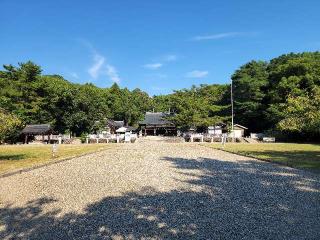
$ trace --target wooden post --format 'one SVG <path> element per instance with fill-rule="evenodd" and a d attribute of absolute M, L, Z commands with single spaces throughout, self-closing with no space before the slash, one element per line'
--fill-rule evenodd
<path fill-rule="evenodd" d="M 28 135 L 26 133 L 25 138 L 25 144 L 28 144 Z"/>
<path fill-rule="evenodd" d="M 52 146 L 52 156 L 53 158 L 56 157 L 57 149 L 57 145 L 54 143 Z"/>

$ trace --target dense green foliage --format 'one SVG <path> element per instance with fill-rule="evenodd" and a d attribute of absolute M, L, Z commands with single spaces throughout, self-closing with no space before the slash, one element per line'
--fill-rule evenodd
<path fill-rule="evenodd" d="M 0 143 L 5 142 L 3 141 L 9 142 L 14 141 L 16 137 L 19 133 L 17 132 L 21 126 L 21 121 L 15 116 L 9 113 L 2 110 L 0 110 Z"/>
<path fill-rule="evenodd" d="M 287 105 L 284 110 L 286 117 L 281 120 L 278 124 L 279 128 L 283 130 L 291 133 L 307 135 L 316 136 L 320 136 L 320 87 L 315 87 L 312 91 L 310 95 L 300 96 L 295 97 L 290 95 L 287 101 Z"/>
<path fill-rule="evenodd" d="M 31 62 L 22 63 L 17 67 L 10 65 L 4 65 L 4 71 L 0 71 L 0 108 L 12 113 L 20 119 L 25 124 L 50 123 L 58 132 L 70 132 L 78 136 L 82 133 L 92 131 L 96 121 L 100 121 L 106 118 L 119 120 L 123 120 L 130 125 L 136 124 L 143 116 L 144 112 L 151 109 L 149 95 L 138 89 L 130 91 L 126 88 L 122 89 L 116 84 L 109 88 L 103 89 L 90 84 L 79 85 L 71 83 L 57 75 L 46 76 L 41 74 L 41 68 Z"/>
<path fill-rule="evenodd" d="M 253 61 L 246 64 L 236 71 L 232 77 L 234 94 L 235 116 L 236 122 L 241 124 L 245 126 L 250 126 L 251 131 L 260 131 L 265 128 L 267 122 L 264 116 L 264 111 L 266 107 L 265 101 L 266 93 L 266 87 L 268 83 L 267 63 Z"/>
<path fill-rule="evenodd" d="M 19 119 L 23 125 L 29 123 L 51 123 L 58 132 L 71 132 L 79 136 L 83 133 L 94 131 L 97 127 L 97 121 L 103 123 L 106 118 L 118 120 L 124 120 L 126 124 L 136 126 L 146 111 L 170 111 L 176 114 L 171 118 L 182 130 L 194 127 L 199 129 L 222 122 L 229 123 L 231 119 L 230 96 L 230 86 L 226 84 L 202 85 L 176 91 L 171 94 L 151 97 L 139 89 L 130 90 L 126 88 L 121 88 L 115 83 L 109 88 L 99 88 L 91 84 L 80 85 L 69 82 L 58 75 L 42 75 L 40 67 L 31 62 L 20 63 L 17 67 L 10 65 L 4 65 L 4 70 L 0 71 L 0 109 L 9 113 L 12 118 Z M 250 131 L 259 132 L 270 130 L 277 131 L 284 136 L 302 138 L 310 140 L 319 139 L 320 133 L 320 104 L 320 89 L 320 52 L 296 54 L 292 53 L 273 59 L 269 62 L 257 61 L 252 61 L 242 66 L 232 75 L 235 109 L 235 122 L 248 127 Z"/>
<path fill-rule="evenodd" d="M 271 60 L 269 63 L 253 61 L 242 66 L 232 77 L 234 85 L 235 111 L 235 121 L 248 127 L 253 131 L 264 131 L 268 129 L 277 130 L 288 137 L 302 138 L 305 140 L 315 140 L 319 139 L 319 105 L 315 99 L 318 94 L 318 89 L 320 85 L 320 52 L 315 52 L 311 53 L 308 52 L 299 54 L 290 53 Z"/>
<path fill-rule="evenodd" d="M 169 110 L 177 114 L 170 119 L 178 126 L 185 130 L 191 127 L 201 128 L 228 121 L 230 118 L 230 108 L 228 90 L 228 85 L 200 85 L 200 87 L 193 86 L 191 89 L 185 89 L 178 91 L 176 91 L 172 94 L 165 96 L 155 96 L 153 100 L 154 100 L 155 111 L 165 111 Z"/>

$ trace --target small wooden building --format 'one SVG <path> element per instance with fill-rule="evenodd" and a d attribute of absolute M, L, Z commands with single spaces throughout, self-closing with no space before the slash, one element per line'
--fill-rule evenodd
<path fill-rule="evenodd" d="M 35 124 L 31 125 L 26 125 L 26 126 L 22 131 L 22 135 L 23 133 L 25 137 L 25 141 L 26 145 L 28 143 L 28 139 L 29 137 L 42 136 L 42 141 L 45 141 L 45 136 L 47 136 L 46 138 L 50 143 L 50 135 L 54 133 L 53 129 L 52 129 L 50 124 Z"/>
<path fill-rule="evenodd" d="M 107 121 L 107 125 L 108 131 L 109 133 L 114 134 L 117 132 L 115 131 L 122 127 L 124 127 L 124 121 L 116 121 L 109 119 Z"/>
<path fill-rule="evenodd" d="M 170 116 L 170 114 L 169 113 L 157 112 L 146 112 L 145 117 L 143 121 L 139 122 L 139 126 L 142 131 L 143 136 L 152 135 L 154 136 L 159 135 L 172 136 L 177 135 L 177 129 L 175 125 L 170 121 L 166 118 Z"/>
<path fill-rule="evenodd" d="M 243 138 L 245 134 L 245 130 L 249 129 L 248 128 L 244 126 L 237 124 L 235 124 L 234 127 L 234 133 L 230 132 L 229 137 L 239 138 Z"/>

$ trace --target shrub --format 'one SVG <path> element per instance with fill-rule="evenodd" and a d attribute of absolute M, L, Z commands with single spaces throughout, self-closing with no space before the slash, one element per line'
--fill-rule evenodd
<path fill-rule="evenodd" d="M 3 110 L 0 110 L 0 143 L 7 142 L 8 142 L 12 143 L 13 142 L 17 139 L 20 134 L 20 129 L 21 131 L 22 124 L 21 120 L 17 117 Z"/>

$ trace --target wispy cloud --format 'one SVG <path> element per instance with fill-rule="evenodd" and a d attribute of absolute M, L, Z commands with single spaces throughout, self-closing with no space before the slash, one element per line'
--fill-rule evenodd
<path fill-rule="evenodd" d="M 99 76 L 102 72 L 103 67 L 105 62 L 105 57 L 104 57 L 96 52 L 94 52 L 93 60 L 93 64 L 88 70 L 88 72 L 91 77 L 95 79 L 99 77 Z"/>
<path fill-rule="evenodd" d="M 106 73 L 110 79 L 114 82 L 119 83 L 121 80 L 115 67 L 109 64 L 107 64 L 106 67 L 107 72 Z"/>
<path fill-rule="evenodd" d="M 204 35 L 196 36 L 190 39 L 193 41 L 197 41 L 212 40 L 216 40 L 225 38 L 229 38 L 239 36 L 247 35 L 253 33 L 237 32 L 224 32 L 226 33 L 221 33 L 209 35 Z"/>
<path fill-rule="evenodd" d="M 148 64 L 145 64 L 143 67 L 148 69 L 155 70 L 160 68 L 164 65 L 161 63 L 152 63 Z"/>
<path fill-rule="evenodd" d="M 195 71 L 188 72 L 186 75 L 187 78 L 203 78 L 205 77 L 210 73 L 207 71 L 194 70 Z"/>
<path fill-rule="evenodd" d="M 70 72 L 69 74 L 72 78 L 77 79 L 79 79 L 79 75 L 75 72 Z"/>
<path fill-rule="evenodd" d="M 169 62 L 176 61 L 178 58 L 178 56 L 174 54 L 169 54 L 165 56 L 164 57 L 164 61 Z"/>
<path fill-rule="evenodd" d="M 91 67 L 88 70 L 89 75 L 94 79 L 96 79 L 100 76 L 104 76 L 102 75 L 108 76 L 111 81 L 114 82 L 119 83 L 121 80 L 118 73 L 117 69 L 112 65 L 106 62 L 106 58 L 91 47 L 91 51 L 93 52 L 93 63 Z"/>
<path fill-rule="evenodd" d="M 156 70 L 166 65 L 170 62 L 172 62 L 177 61 L 178 57 L 177 55 L 173 54 L 168 54 L 157 58 L 153 59 L 153 63 L 150 63 L 143 65 L 144 68 L 152 70 Z"/>

